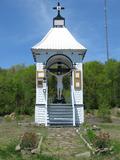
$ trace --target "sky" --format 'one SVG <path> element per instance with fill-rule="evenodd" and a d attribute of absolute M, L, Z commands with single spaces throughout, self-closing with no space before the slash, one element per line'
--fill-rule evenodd
<path fill-rule="evenodd" d="M 34 62 L 31 51 L 31 47 L 40 41 L 47 33 L 52 26 L 53 21 L 52 20 L 56 15 L 56 11 L 51 8 L 57 5 L 57 0 L 0 0 L 0 67 L 4 68 L 8 68 L 14 65 L 18 64 L 22 64 L 29 65 L 34 64 Z M 61 5 L 65 7 L 65 9 L 61 14 L 66 20 L 66 26 L 68 29 L 77 40 L 88 49 L 85 57 L 84 62 L 97 60 L 98 61 L 105 62 L 106 60 L 105 33 L 104 10 L 104 0 L 60 0 Z M 115 60 L 120 60 L 120 4 L 120 0 L 107 0 L 108 21 L 109 41 L 109 50 L 110 58 L 117 59 Z"/>

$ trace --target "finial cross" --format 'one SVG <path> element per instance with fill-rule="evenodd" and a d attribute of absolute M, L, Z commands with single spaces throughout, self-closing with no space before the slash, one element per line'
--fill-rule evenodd
<path fill-rule="evenodd" d="M 60 11 L 66 9 L 63 7 L 61 7 L 60 2 L 58 2 L 57 7 L 54 7 L 52 8 L 58 11 L 58 14 L 60 14 Z"/>

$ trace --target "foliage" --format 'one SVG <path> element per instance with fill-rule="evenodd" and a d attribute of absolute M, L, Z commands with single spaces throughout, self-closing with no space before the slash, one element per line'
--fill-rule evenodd
<path fill-rule="evenodd" d="M 113 140 L 111 143 L 113 147 L 113 150 L 115 154 L 120 153 L 120 142 L 116 140 Z"/>
<path fill-rule="evenodd" d="M 23 160 L 21 154 L 20 153 L 15 151 L 15 147 L 17 144 L 17 142 L 15 141 L 13 141 L 9 143 L 6 147 L 7 148 L 4 148 L 0 147 L 0 159 L 3 160 L 1 159 L 8 160 L 14 160 L 12 159 L 19 160 Z"/>
<path fill-rule="evenodd" d="M 1 147 L 0 148 L 0 160 L 28 160 L 28 158 L 23 158 L 22 154 L 19 152 L 15 151 L 15 148 L 18 143 L 17 141 L 10 141 L 12 142 L 8 144 L 5 148 Z M 38 154 L 40 155 L 30 155 L 29 160 L 58 160 L 58 158 L 56 158 L 49 156 Z"/>
<path fill-rule="evenodd" d="M 88 62 L 84 64 L 84 93 L 85 103 L 85 107 L 88 109 L 97 109 L 99 104 L 99 100 L 98 102 L 99 99 L 98 97 L 99 95 L 99 88 L 101 84 L 101 77 L 103 72 L 104 66 L 103 64 L 96 61 L 92 62 Z"/>
<path fill-rule="evenodd" d="M 55 77 L 50 75 L 48 75 L 48 88 L 49 86 L 48 91 L 49 97 L 50 97 L 55 98 L 56 94 L 56 82 L 57 84 Z M 54 94 L 54 97 L 53 96 Z"/>
<path fill-rule="evenodd" d="M 120 79 L 120 62 L 113 60 L 109 60 L 108 62 L 104 64 L 96 61 L 92 62 L 88 62 L 84 64 L 84 91 L 85 107 L 88 109 L 96 109 L 101 108 L 102 103 L 108 104 L 109 108 L 118 107 L 120 107 L 120 87 L 119 83 Z M 104 107 L 106 107 L 105 104 Z"/>
<path fill-rule="evenodd" d="M 119 86 L 120 78 L 120 61 L 110 60 L 104 64 L 96 61 L 90 62 L 86 62 L 84 65 L 84 99 L 85 107 L 88 111 L 91 109 L 99 109 L 101 113 L 103 109 L 104 108 L 110 109 L 116 107 L 120 107 L 120 84 Z M 8 69 L 4 69 L 0 68 L 0 115 L 4 115 L 9 114 L 13 112 L 15 112 L 18 114 L 33 114 L 34 110 L 35 102 L 35 96 L 36 90 L 35 92 L 36 86 L 35 88 L 36 83 L 35 76 L 36 73 L 34 65 L 29 66 L 21 65 L 17 65 Z M 49 97 L 53 97 L 54 98 L 56 94 L 56 80 L 53 76 L 49 76 L 48 78 L 49 90 Z M 63 92 L 66 100 L 67 102 L 67 98 L 71 98 L 70 91 L 70 80 L 69 76 L 65 76 L 63 82 L 64 88 Z"/>
<path fill-rule="evenodd" d="M 90 126 L 87 126 L 86 130 L 85 135 L 84 135 L 87 141 L 93 148 L 93 153 L 96 154 L 100 154 L 98 155 L 105 153 L 111 153 L 112 150 L 113 152 L 113 146 L 112 141 L 110 137 L 110 134 L 108 132 L 104 132 L 96 130 L 94 130 L 94 128 Z M 96 126 L 95 127 L 96 129 Z"/>
<path fill-rule="evenodd" d="M 0 115 L 10 114 L 10 113 L 14 112 L 22 114 L 31 114 L 33 113 L 35 98 L 35 66 L 32 66 L 26 67 L 23 65 L 22 65 L 13 66 L 13 67 L 9 69 L 1 69 L 0 72 Z"/>
<path fill-rule="evenodd" d="M 93 141 L 93 145 L 97 148 L 99 149 L 110 148 L 111 144 L 110 136 L 109 133 L 101 132 L 100 131 L 99 135 L 97 135 L 95 140 Z"/>
<path fill-rule="evenodd" d="M 23 136 L 22 137 L 21 144 L 20 145 L 22 149 L 33 149 L 37 147 L 38 143 L 38 141 L 39 141 L 37 136 L 36 133 L 30 132 L 25 132 Z"/>
<path fill-rule="evenodd" d="M 98 112 L 98 116 L 102 119 L 103 122 L 112 122 L 111 117 L 111 113 L 110 109 L 108 105 L 104 103 L 103 102 L 99 108 Z"/>
<path fill-rule="evenodd" d="M 95 131 L 94 131 L 90 128 L 88 128 L 86 132 L 86 135 L 89 142 L 92 143 L 95 141 L 96 137 Z"/>

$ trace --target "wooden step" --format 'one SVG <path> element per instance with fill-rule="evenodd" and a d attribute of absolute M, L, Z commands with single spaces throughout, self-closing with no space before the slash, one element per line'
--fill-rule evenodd
<path fill-rule="evenodd" d="M 71 114 L 63 114 L 65 115 L 61 114 L 63 115 L 59 114 L 55 115 L 57 114 L 49 114 L 49 117 L 53 118 L 57 117 L 58 118 L 65 118 L 63 117 L 68 118 L 72 118 L 74 116 Z"/>
<path fill-rule="evenodd" d="M 56 110 L 48 110 L 48 113 L 51 114 L 72 114 L 74 112 L 71 110 L 58 110 L 54 109 Z"/>
<path fill-rule="evenodd" d="M 73 114 L 72 105 L 70 104 L 51 104 L 49 105 L 48 106 L 48 124 L 51 125 L 72 125 L 73 123 Z"/>
<path fill-rule="evenodd" d="M 66 121 L 64 122 L 69 121 L 73 121 L 73 119 L 71 118 L 51 118 L 48 120 L 53 121 L 58 121 L 63 122 Z"/>
<path fill-rule="evenodd" d="M 52 121 L 47 123 L 50 125 L 68 125 L 72 126 L 73 124 L 73 122 L 55 122 L 57 121 L 54 122 Z"/>
<path fill-rule="evenodd" d="M 72 108 L 72 105 L 70 104 L 50 104 L 49 103 L 48 108 Z"/>

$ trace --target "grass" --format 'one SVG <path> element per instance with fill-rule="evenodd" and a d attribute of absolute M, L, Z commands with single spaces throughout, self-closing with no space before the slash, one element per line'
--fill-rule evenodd
<path fill-rule="evenodd" d="M 40 133 L 43 137 L 43 141 L 41 151 L 42 152 L 41 155 L 35 156 L 30 156 L 29 159 L 34 160 L 40 159 L 44 160 L 48 159 L 52 160 L 61 159 L 66 159 L 73 160 L 75 154 L 83 152 L 87 150 L 87 149 L 84 144 L 76 133 L 74 128 L 47 128 L 43 126 L 39 126 L 39 127 L 31 125 L 29 126 L 23 125 L 19 125 L 16 123 L 21 122 L 21 120 L 19 122 L 18 118 L 17 121 L 10 121 L 12 122 L 5 121 L 3 120 L 0 124 L 0 160 L 21 160 L 23 159 L 20 153 L 15 152 L 15 147 L 19 142 L 20 138 L 27 130 L 27 132 L 31 131 L 30 132 Z M 30 119 L 29 118 L 29 121 L 27 117 L 27 121 L 24 117 L 24 119 L 22 122 L 29 122 L 34 120 Z"/>
<path fill-rule="evenodd" d="M 21 154 L 20 153 L 15 151 L 15 147 L 17 143 L 14 141 L 15 142 L 10 142 L 9 145 L 8 143 L 6 147 L 2 147 L 1 145 L 0 150 L 0 160 L 16 160 L 14 159 L 18 160 L 22 160 Z"/>
<path fill-rule="evenodd" d="M 24 160 L 30 159 L 31 160 L 120 160 L 120 124 L 118 123 L 98 123 L 98 125 L 103 131 L 108 132 L 110 133 L 112 140 L 112 144 L 114 147 L 114 152 L 112 155 L 96 156 L 89 158 L 77 157 L 74 155 L 81 153 L 87 152 L 89 150 L 88 149 L 80 138 L 76 133 L 74 128 L 46 128 L 42 126 L 39 127 L 35 126 L 27 126 L 23 125 L 19 126 L 16 122 L 21 122 L 21 120 L 17 119 L 17 121 L 13 121 L 9 122 L 3 121 L 0 124 L 0 160 L 23 160 L 23 155 L 22 157 L 21 153 L 15 151 L 15 147 L 18 143 L 21 135 L 25 132 L 28 131 L 37 133 L 41 133 L 43 137 L 43 141 L 40 155 L 30 155 L 28 159 L 27 155 L 26 158 L 24 156 Z M 22 122 L 29 122 L 34 120 L 29 117 L 25 118 L 24 118 Z M 82 128 L 81 126 L 80 132 L 84 131 L 84 124 Z"/>
<path fill-rule="evenodd" d="M 105 131 L 110 133 L 111 138 L 115 140 L 119 140 L 120 138 L 120 125 L 119 124 L 115 124 L 114 122 L 114 124 L 112 123 L 108 124 L 110 123 L 106 123 L 104 124 L 100 124 L 99 126 Z"/>
<path fill-rule="evenodd" d="M 57 158 L 52 157 L 48 156 L 38 155 L 31 155 L 31 154 L 26 156 L 26 158 L 22 156 L 23 155 L 19 152 L 16 152 L 15 150 L 15 146 L 18 144 L 16 142 L 13 142 L 9 143 L 6 147 L 1 149 L 0 147 L 0 160 L 29 160 L 27 159 L 32 160 L 57 160 Z"/>
<path fill-rule="evenodd" d="M 32 160 L 57 160 L 59 159 L 51 156 L 40 155 L 42 154 L 38 155 L 34 155 L 30 154 L 24 156 L 20 153 L 22 152 L 17 152 L 16 153 L 15 148 L 18 143 L 17 139 L 15 142 L 15 140 L 10 142 L 8 142 L 10 143 L 5 146 L 7 147 L 4 147 L 0 146 L 0 160 L 29 160 L 27 159 Z"/>
<path fill-rule="evenodd" d="M 3 120 L 1 124 L 0 122 L 0 146 L 5 146 L 10 143 L 10 141 L 15 139 L 19 139 L 20 136 L 24 134 L 23 133 L 27 131 L 34 132 L 38 133 L 39 131 L 43 136 L 43 137 L 47 136 L 47 128 L 43 127 L 29 126 L 25 126 L 23 125 L 19 126 L 16 121 L 7 122 Z M 25 122 L 27 121 L 29 120 L 25 120 Z"/>
<path fill-rule="evenodd" d="M 110 123 L 100 123 L 100 121 L 97 125 L 101 128 L 103 132 L 108 132 L 110 134 L 111 140 L 111 146 L 113 146 L 113 153 L 108 155 L 107 154 L 102 156 L 96 156 L 92 157 L 92 160 L 120 160 L 120 123 L 114 123 L 116 122 Z M 92 125 L 94 124 L 93 122 Z M 118 119 L 119 121 L 119 118 Z M 95 123 L 96 125 L 96 122 Z"/>

